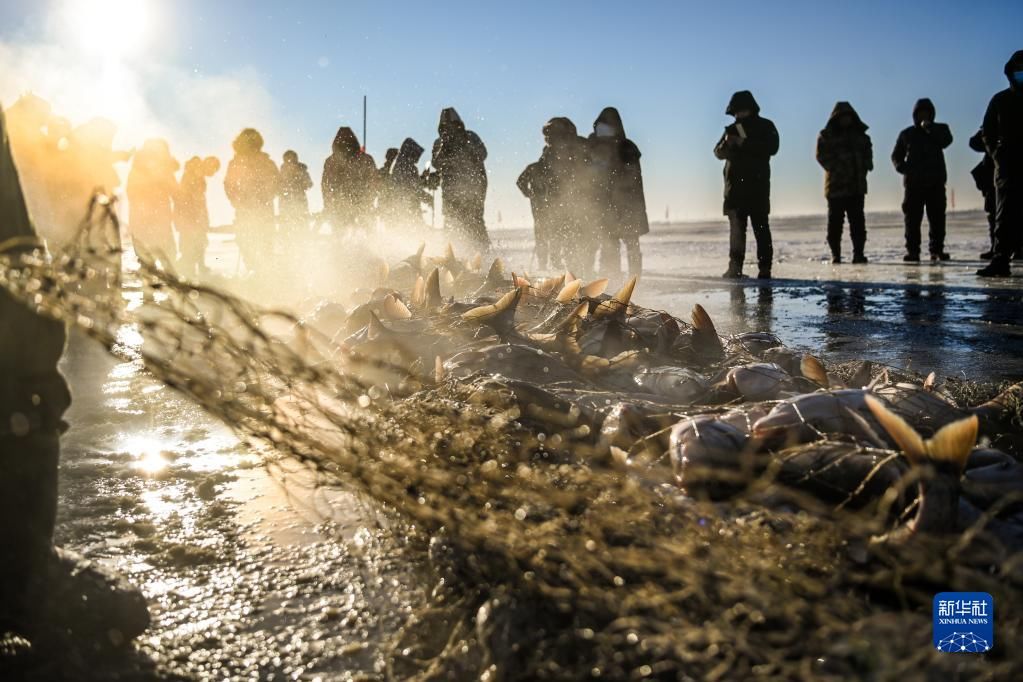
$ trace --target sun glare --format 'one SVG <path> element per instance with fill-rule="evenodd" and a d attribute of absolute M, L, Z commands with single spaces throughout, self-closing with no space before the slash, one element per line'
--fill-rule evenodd
<path fill-rule="evenodd" d="M 91 54 L 113 59 L 124 57 L 137 52 L 143 48 L 149 40 L 152 27 L 151 0 L 65 0 L 62 14 L 64 29 L 83 50 Z"/>

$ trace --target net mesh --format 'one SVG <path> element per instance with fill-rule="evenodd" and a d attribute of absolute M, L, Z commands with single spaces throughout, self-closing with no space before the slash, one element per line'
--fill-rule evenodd
<path fill-rule="evenodd" d="M 854 514 L 772 486 L 771 466 L 726 504 L 695 500 L 680 495 L 659 447 L 634 445 L 628 453 L 640 464 L 624 469 L 594 443 L 592 417 L 618 399 L 615 391 L 551 385 L 546 393 L 500 377 L 438 378 L 431 368 L 346 348 L 285 313 L 261 309 L 223 291 L 183 280 L 145 258 L 123 275 L 116 219 L 109 205 L 97 200 L 72 247 L 51 257 L 39 251 L 2 254 L 0 285 L 37 311 L 77 327 L 115 353 L 136 353 L 154 376 L 194 399 L 252 443 L 311 463 L 338 481 L 397 513 L 397 531 L 416 538 L 445 576 L 429 607 L 413 617 L 392 642 L 389 673 L 395 677 L 513 679 L 740 679 L 917 678 L 926 669 L 1005 679 L 1021 678 L 1023 659 L 1017 648 L 1001 645 L 985 657 L 950 657 L 930 644 L 930 603 L 936 591 L 987 591 L 994 595 L 999 614 L 996 642 L 1018 641 L 1023 602 L 1021 557 L 984 538 L 988 514 L 965 534 L 917 537 L 900 545 L 871 540 L 890 527 L 881 514 Z M 658 406 L 665 423 L 726 408 L 667 402 Z M 950 388 L 972 403 L 993 396 L 1000 387 L 962 382 Z M 745 349 L 731 345 L 731 354 L 702 367 L 716 370 L 748 359 Z M 452 318 L 433 313 L 430 330 L 452 334 Z M 831 368 L 837 377 L 853 374 L 851 365 Z M 665 432 L 655 430 L 643 443 L 659 442 Z M 769 507 L 760 503 L 769 488 L 774 501 Z"/>

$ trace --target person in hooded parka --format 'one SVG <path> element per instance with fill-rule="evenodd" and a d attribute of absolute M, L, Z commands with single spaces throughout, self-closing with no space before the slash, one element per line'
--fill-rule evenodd
<path fill-rule="evenodd" d="M 983 120 L 982 133 L 984 145 L 994 164 L 995 206 L 995 221 L 993 254 L 991 263 L 976 274 L 983 276 L 1008 276 L 1010 272 L 1010 262 L 1014 256 L 1023 255 L 1023 49 L 1013 54 L 1004 67 L 1004 73 L 1009 82 L 1009 87 L 995 94 L 989 104 Z"/>
<path fill-rule="evenodd" d="M 474 132 L 466 129 L 465 124 L 454 108 L 446 108 L 441 113 L 438 129 L 438 136 L 433 145 L 431 163 L 433 170 L 427 177 L 431 189 L 441 188 L 442 206 L 446 230 L 480 248 L 487 251 L 491 246 L 485 223 L 484 211 L 488 180 L 485 165 L 487 150 L 479 136 Z"/>
<path fill-rule="evenodd" d="M 207 198 L 207 178 L 211 177 L 219 171 L 220 163 L 216 157 L 201 158 L 196 156 L 189 159 L 185 164 L 174 201 L 174 221 L 178 236 L 180 256 L 179 261 L 179 271 L 183 276 L 194 277 L 201 276 L 206 273 L 205 254 L 210 226 Z"/>
<path fill-rule="evenodd" d="M 816 159 L 825 171 L 825 191 L 828 207 L 827 239 L 832 255 L 832 263 L 842 263 L 841 242 L 844 219 L 848 218 L 850 235 L 853 247 L 853 263 L 867 263 L 864 252 L 866 237 L 864 202 L 867 191 L 867 173 L 873 170 L 873 152 L 867 125 L 863 123 L 855 109 L 848 102 L 840 101 L 835 106 L 824 129 L 820 131 L 817 142 Z"/>
<path fill-rule="evenodd" d="M 313 187 L 307 164 L 300 162 L 297 152 L 289 150 L 284 153 L 280 170 L 281 178 L 281 193 L 278 202 L 279 221 L 281 229 L 293 237 L 297 235 L 308 231 L 309 223 L 309 204 L 307 192 Z"/>
<path fill-rule="evenodd" d="M 432 205 L 433 198 L 426 189 L 426 181 L 419 172 L 418 164 L 425 149 L 412 138 L 405 138 L 390 165 L 388 180 L 388 213 L 392 227 L 420 232 L 426 227 L 423 217 L 422 208 L 423 204 Z"/>
<path fill-rule="evenodd" d="M 175 176 L 180 164 L 171 154 L 169 145 L 165 140 L 153 138 L 145 141 L 134 157 L 127 181 L 127 195 L 129 207 L 129 225 L 133 246 L 139 255 L 158 261 L 167 267 L 177 262 L 177 248 L 172 229 L 174 217 L 174 198 L 178 191 L 178 184 Z"/>
<path fill-rule="evenodd" d="M 724 214 L 728 217 L 730 229 L 729 265 L 724 278 L 741 278 L 745 258 L 747 225 L 751 223 L 757 247 L 758 278 L 769 279 L 772 273 L 773 246 L 769 223 L 770 205 L 770 160 L 779 150 L 779 136 L 773 121 L 760 116 L 760 107 L 750 91 L 740 91 L 733 94 L 726 109 L 726 114 L 734 117 L 735 121 L 726 128 L 714 150 L 715 156 L 724 161 Z"/>
<path fill-rule="evenodd" d="M 630 274 L 638 276 L 643 268 L 639 238 L 649 232 L 640 160 L 641 154 L 636 144 L 626 137 L 621 117 L 616 108 L 606 107 L 593 123 L 593 133 L 589 136 L 587 149 L 596 184 L 596 196 L 600 228 L 600 272 L 613 275 L 621 272 L 621 242 L 625 243 Z"/>
<path fill-rule="evenodd" d="M 944 250 L 946 226 L 946 192 L 947 172 L 943 150 L 952 144 L 953 137 L 948 125 L 935 122 L 936 110 L 930 99 L 924 98 L 917 101 L 913 109 L 913 125 L 903 130 L 898 137 L 891 158 L 897 172 L 904 176 L 904 198 L 902 207 L 904 215 L 906 253 L 902 259 L 906 262 L 918 262 L 920 258 L 922 220 L 926 210 L 929 227 L 929 252 L 932 261 L 943 261 L 951 258 Z"/>
<path fill-rule="evenodd" d="M 325 161 L 321 180 L 324 214 L 336 235 L 354 228 L 369 228 L 373 212 L 373 204 L 378 187 L 379 173 L 372 156 L 362 149 L 354 132 L 350 127 L 342 126 L 336 134 L 332 144 L 332 153 Z"/>
<path fill-rule="evenodd" d="M 253 273 L 269 265 L 276 231 L 274 203 L 280 191 L 280 175 L 277 165 L 263 149 L 264 141 L 262 135 L 254 129 L 249 128 L 242 131 L 233 143 L 234 156 L 228 164 L 224 185 L 226 195 L 235 211 L 235 234 L 241 257 L 248 272 Z"/>

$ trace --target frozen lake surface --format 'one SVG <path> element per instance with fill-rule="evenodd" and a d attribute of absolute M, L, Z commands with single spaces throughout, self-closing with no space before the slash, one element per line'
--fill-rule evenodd
<path fill-rule="evenodd" d="M 267 471 L 260 456 L 219 423 L 144 372 L 127 339 L 122 358 L 111 358 L 86 339 L 73 337 L 64 364 L 76 400 L 68 416 L 61 479 L 59 542 L 126 572 L 148 596 L 155 623 L 139 643 L 140 654 L 89 669 L 96 674 L 147 678 L 158 674 L 220 679 L 229 677 L 354 679 L 381 676 L 386 659 L 381 647 L 416 606 L 423 603 L 437 580 L 421 562 L 422 553 L 388 531 L 386 515 L 343 491 L 312 490 L 313 474 L 285 464 Z M 830 361 L 861 359 L 982 380 L 1023 379 L 1023 277 L 983 282 L 973 275 L 988 236 L 981 214 L 955 214 L 949 222 L 949 263 L 903 265 L 899 215 L 868 217 L 868 266 L 830 265 L 822 217 L 775 220 L 776 280 L 728 282 L 719 277 L 728 259 L 725 221 L 656 227 L 643 241 L 647 268 L 634 300 L 687 318 L 694 303 L 705 306 L 723 333 L 757 330 L 773 331 L 789 345 L 811 351 Z M 494 231 L 496 249 L 516 272 L 529 271 L 530 239 L 527 230 Z M 9 653 L 0 657 L 2 667 L 74 676 L 81 661 L 44 662 Z M 211 262 L 229 276 L 231 245 L 221 241 Z M 445 238 L 433 235 L 429 253 L 439 253 Z"/>

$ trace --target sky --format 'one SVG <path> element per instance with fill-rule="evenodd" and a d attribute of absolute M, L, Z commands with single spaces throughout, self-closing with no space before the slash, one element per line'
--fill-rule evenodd
<path fill-rule="evenodd" d="M 362 134 L 362 95 L 368 96 L 368 151 L 381 163 L 385 150 L 410 135 L 429 150 L 441 108 L 453 105 L 489 147 L 488 224 L 528 225 L 529 205 L 515 187 L 516 176 L 542 151 L 541 125 L 552 116 L 569 116 L 586 135 L 603 106 L 618 106 L 627 132 L 641 150 L 650 219 L 696 220 L 721 216 L 721 165 L 711 151 L 728 119 L 723 113 L 732 91 L 749 88 L 780 131 L 781 147 L 773 162 L 772 206 L 776 214 L 823 213 L 823 173 L 813 158 L 816 136 L 837 100 L 850 100 L 871 129 L 876 169 L 869 178 L 868 210 L 897 210 L 902 186 L 888 158 L 899 130 L 909 125 L 915 99 L 929 96 L 956 138 L 946 155 L 959 209 L 982 205 L 968 172 L 980 158 L 966 146 L 992 94 L 1007 85 L 1001 69 L 1012 52 L 1023 47 L 1023 2 L 742 2 L 718 3 L 634 1 L 390 2 L 191 0 L 1 0 L 0 11 L 0 102 L 8 106 L 21 92 L 34 91 L 75 122 L 101 114 L 121 122 L 120 143 L 138 147 L 146 136 L 166 136 L 179 159 L 216 152 L 226 162 L 232 137 L 245 125 L 263 130 L 267 151 L 278 160 L 286 149 L 296 149 L 317 179 L 338 125 L 350 125 Z M 214 222 L 231 220 L 221 193 L 210 191 Z"/>

